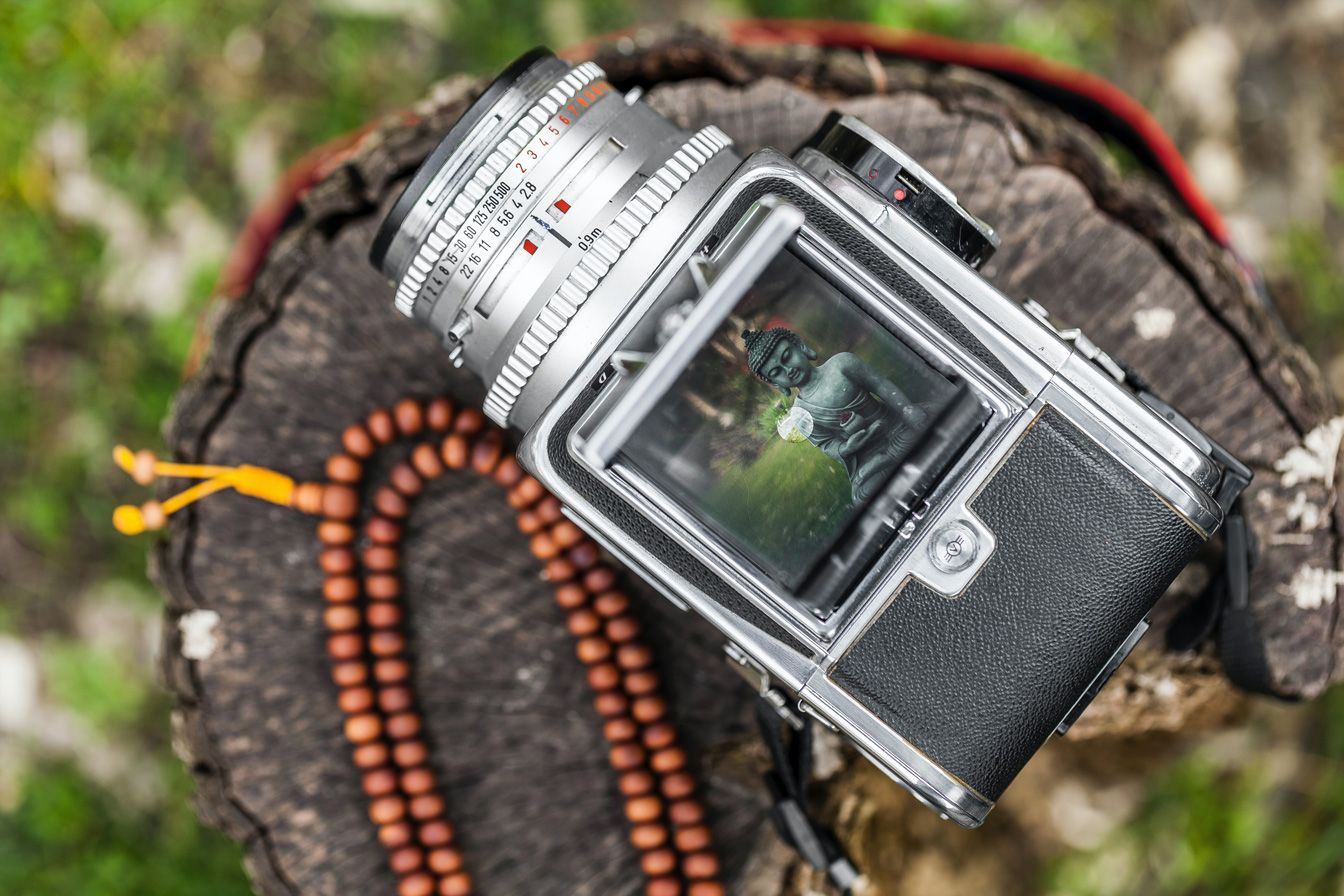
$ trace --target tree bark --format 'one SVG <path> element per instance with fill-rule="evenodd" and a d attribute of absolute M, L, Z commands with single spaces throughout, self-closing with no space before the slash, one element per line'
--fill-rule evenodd
<path fill-rule="evenodd" d="M 855 113 L 902 145 L 999 231 L 1003 242 L 985 274 L 1008 295 L 1035 299 L 1131 366 L 1257 472 L 1246 503 L 1262 548 L 1251 595 L 1274 679 L 1285 692 L 1310 698 L 1338 676 L 1333 583 L 1312 592 L 1312 580 L 1338 568 L 1340 513 L 1333 488 L 1338 432 L 1320 375 L 1237 273 L 1237 263 L 1148 180 L 1119 174 L 1091 132 L 996 80 L 963 70 L 881 60 L 870 53 L 797 47 L 737 49 L 710 35 L 678 29 L 598 46 L 597 57 L 617 87 L 644 86 L 648 102 L 686 128 L 718 123 L 744 153 L 768 145 L 791 151 L 833 106 Z M 482 893 L 636 894 L 643 888 L 600 730 L 568 634 L 507 507 L 491 485 L 467 475 L 445 477 L 417 505 L 407 537 L 405 567 L 419 691 L 438 768 L 469 868 Z M 163 671 L 180 704 L 175 716 L 178 750 L 196 776 L 200 816 L 244 844 L 253 882 L 261 893 L 392 893 L 395 881 L 369 819 L 328 676 L 314 521 L 291 511 L 224 494 L 184 513 L 153 553 L 153 572 L 167 599 Z M 180 459 L 273 466 L 303 480 L 318 479 L 344 425 L 407 394 L 479 401 L 483 390 L 450 365 L 436 338 L 393 312 L 390 290 L 365 260 L 374 229 L 409 175 L 485 83 L 457 77 L 438 86 L 415 111 L 375 126 L 301 201 L 246 294 L 214 309 L 204 363 L 181 390 L 167 426 L 168 445 Z M 715 632 L 632 581 L 683 736 L 695 758 L 731 891 L 778 895 L 816 884 L 773 843 L 746 690 L 725 666 Z M 956 833 L 844 750 L 833 752 L 820 790 L 841 832 L 882 893 L 920 884 L 931 861 L 964 887 L 1028 861 L 1006 849 L 991 868 L 983 857 L 1029 828 L 1039 808 L 1026 793 L 1057 767 L 1086 765 L 1086 745 L 1054 744 L 1033 763 L 980 833 Z M 1166 654 L 1159 631 L 1149 636 L 1075 727 L 1068 740 L 1169 731 L 1224 721 L 1240 704 L 1210 653 Z M 1205 583 L 1209 570 L 1197 564 L 1181 576 L 1159 608 L 1158 628 Z M 183 627 L 209 633 L 185 643 Z"/>

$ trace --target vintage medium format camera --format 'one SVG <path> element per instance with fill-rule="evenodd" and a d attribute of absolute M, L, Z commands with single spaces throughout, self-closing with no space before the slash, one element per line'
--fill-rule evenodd
<path fill-rule="evenodd" d="M 716 126 L 689 133 L 608 83 L 595 63 L 571 65 L 540 49 L 516 61 L 465 113 L 412 179 L 379 231 L 370 257 L 396 287 L 396 307 L 440 333 L 453 359 L 483 380 L 487 416 L 523 432 L 519 458 L 611 554 L 724 634 L 728 653 L 787 721 L 815 716 L 941 814 L 974 827 L 1048 736 L 1068 729 L 1145 631 L 1150 607 L 1223 521 L 1250 472 L 1078 332 L 1057 329 L 1041 307 L 1007 298 L 977 273 L 999 239 L 914 160 L 856 118 L 833 114 L 792 158 L 767 148 L 744 159 Z"/>

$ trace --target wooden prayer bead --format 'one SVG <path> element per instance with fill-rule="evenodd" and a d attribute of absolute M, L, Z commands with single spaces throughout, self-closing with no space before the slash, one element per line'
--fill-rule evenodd
<path fill-rule="evenodd" d="M 411 712 L 405 712 L 391 716 L 386 720 L 385 727 L 388 738 L 397 741 L 411 738 L 419 734 L 421 727 L 421 720 L 418 714 Z"/>
<path fill-rule="evenodd" d="M 407 844 L 411 842 L 414 836 L 414 829 L 407 823 L 399 821 L 380 826 L 378 832 L 378 838 L 383 845 L 391 850 Z"/>
<path fill-rule="evenodd" d="M 394 601 L 379 601 L 370 603 L 367 607 L 365 613 L 368 624 L 371 628 L 383 628 L 392 627 L 400 624 L 404 615 L 401 605 Z"/>
<path fill-rule="evenodd" d="M 381 544 L 389 544 L 399 541 L 402 535 L 402 528 L 400 524 L 386 517 L 378 516 L 373 516 L 365 523 L 365 532 L 371 541 Z"/>
<path fill-rule="evenodd" d="M 409 506 L 404 496 L 390 486 L 380 486 L 375 492 L 373 498 L 373 505 L 380 514 L 395 519 L 400 519 L 406 516 L 409 510 Z"/>
<path fill-rule="evenodd" d="M 334 683 L 339 687 L 348 687 L 364 683 L 368 678 L 368 668 L 364 662 L 356 660 L 337 662 L 331 669 L 331 676 Z"/>
<path fill-rule="evenodd" d="M 693 881 L 688 889 L 687 896 L 725 896 L 726 891 L 723 885 L 716 881 L 704 880 L 706 881 Z"/>
<path fill-rule="evenodd" d="M 532 536 L 529 542 L 529 549 L 534 556 L 541 560 L 547 560 L 557 557 L 560 552 L 559 548 L 551 537 L 549 531 L 544 530 Z"/>
<path fill-rule="evenodd" d="M 417 496 L 424 490 L 424 480 L 408 462 L 402 462 L 393 466 L 388 475 L 388 480 L 392 487 L 401 495 L 408 498 Z"/>
<path fill-rule="evenodd" d="M 581 542 L 566 555 L 578 570 L 586 570 L 600 561 L 600 553 L 595 543 L 589 540 Z"/>
<path fill-rule="evenodd" d="M 557 497 L 548 494 L 533 508 L 548 526 L 564 518 L 563 505 Z"/>
<path fill-rule="evenodd" d="M 435 786 L 435 777 L 432 771 L 425 767 L 419 766 L 408 770 L 402 773 L 400 780 L 402 790 L 410 795 L 418 795 L 430 792 Z"/>
<path fill-rule="evenodd" d="M 335 632 L 351 631 L 357 628 L 361 622 L 361 614 L 357 608 L 348 604 L 329 605 L 323 613 L 324 624 L 328 630 Z"/>
<path fill-rule="evenodd" d="M 592 635 L 601 628 L 601 621 L 595 612 L 585 608 L 573 610 L 567 615 L 566 624 L 569 633 L 576 637 L 582 637 Z"/>
<path fill-rule="evenodd" d="M 367 417 L 365 423 L 367 430 L 377 443 L 388 444 L 396 438 L 396 430 L 394 421 L 391 415 L 387 410 L 379 408 L 371 412 Z"/>
<path fill-rule="evenodd" d="M 460 410 L 453 423 L 453 431 L 462 435 L 471 436 L 481 431 L 485 426 L 487 422 L 482 412 L 474 407 L 465 407 Z"/>
<path fill-rule="evenodd" d="M 675 852 L 669 849 L 660 849 L 644 853 L 640 859 L 641 868 L 646 875 L 653 877 L 669 874 L 676 870 L 677 859 Z"/>
<path fill-rule="evenodd" d="M 599 694 L 594 701 L 594 707 L 598 714 L 607 717 L 615 716 L 628 712 L 629 700 L 622 693 L 613 690 Z"/>
<path fill-rule="evenodd" d="M 659 685 L 659 679 L 657 675 L 649 670 L 628 673 L 623 680 L 623 688 L 631 697 L 639 697 L 652 695 L 657 689 Z"/>
<path fill-rule="evenodd" d="M 371 545 L 365 549 L 362 555 L 363 566 L 369 570 L 379 572 L 394 570 L 399 566 L 400 556 L 398 549 L 384 545 Z"/>
<path fill-rule="evenodd" d="M 445 807 L 444 800 L 439 796 L 432 794 L 422 794 L 411 799 L 409 803 L 409 811 L 412 817 L 421 820 L 429 820 L 442 814 Z"/>
<path fill-rule="evenodd" d="M 374 453 L 376 446 L 368 430 L 361 423 L 352 423 L 343 430 L 341 437 L 341 442 L 346 451 L 356 458 L 367 458 Z"/>
<path fill-rule="evenodd" d="M 645 754 L 643 749 L 637 744 L 627 743 L 613 746 L 609 752 L 609 760 L 611 765 L 619 771 L 627 771 L 637 767 L 643 763 Z"/>
<path fill-rule="evenodd" d="M 675 772 L 664 777 L 660 784 L 660 791 L 670 800 L 680 800 L 691 796 L 695 791 L 695 783 L 693 778 L 685 772 Z"/>
<path fill-rule="evenodd" d="M 373 707 L 374 695 L 372 689 L 360 686 L 342 690 L 338 696 L 338 704 L 341 710 L 350 715 L 366 712 Z"/>
<path fill-rule="evenodd" d="M 612 567 L 602 564 L 587 570 L 584 575 L 582 583 L 585 588 L 593 593 L 602 594 L 613 588 L 617 581 L 617 577 Z"/>
<path fill-rule="evenodd" d="M 709 828 L 703 825 L 693 825 L 678 829 L 674 835 L 674 842 L 677 849 L 684 853 L 692 853 L 704 850 L 711 844 L 711 834 Z"/>
<path fill-rule="evenodd" d="M 350 660 L 360 656 L 363 650 L 363 639 L 360 635 L 353 633 L 341 633 L 330 637 L 327 641 L 328 654 L 335 660 Z"/>
<path fill-rule="evenodd" d="M 692 799 L 683 799 L 671 802 L 668 807 L 668 818 L 677 828 L 700 824 L 704 819 L 704 810 L 700 803 Z"/>
<path fill-rule="evenodd" d="M 359 587 L 356 579 L 349 576 L 333 576 L 325 579 L 322 588 L 325 599 L 334 603 L 343 603 L 355 600 L 359 595 Z"/>
<path fill-rule="evenodd" d="M 358 496 L 353 488 L 343 485 L 330 484 L 321 489 L 321 499 L 320 508 L 322 513 L 327 517 L 339 520 L 347 520 L 354 517 L 358 509 Z"/>
<path fill-rule="evenodd" d="M 354 528 L 350 523 L 331 520 L 323 520 L 318 526 L 317 532 L 319 540 L 326 545 L 347 545 L 353 542 L 355 534 Z"/>
<path fill-rule="evenodd" d="M 377 699 L 379 708 L 383 713 L 390 714 L 402 713 L 411 709 L 414 704 L 414 697 L 411 689 L 403 686 L 393 686 L 378 690 Z"/>
<path fill-rule="evenodd" d="M 430 850 L 426 857 L 426 863 L 430 870 L 437 874 L 444 875 L 451 874 L 461 869 L 463 865 L 461 853 L 456 849 L 448 847 L 441 847 Z"/>
<path fill-rule="evenodd" d="M 432 400 L 427 405 L 425 413 L 425 420 L 429 428 L 435 430 L 445 430 L 451 425 L 453 416 L 453 403 L 445 398 L 440 397 Z"/>
<path fill-rule="evenodd" d="M 682 890 L 680 882 L 675 877 L 659 877 L 648 882 L 645 891 L 645 896 L 681 896 Z"/>
<path fill-rule="evenodd" d="M 604 737 L 611 743 L 616 744 L 632 740 L 637 736 L 639 729 L 637 724 L 628 717 L 619 717 L 606 721 L 603 726 Z"/>
<path fill-rule="evenodd" d="M 657 783 L 655 777 L 645 769 L 637 769 L 623 773 L 618 780 L 618 787 L 623 796 L 629 797 L 643 795 L 652 792 Z"/>
<path fill-rule="evenodd" d="M 621 591 L 607 591 L 597 595 L 593 600 L 593 608 L 604 617 L 613 620 L 625 613 L 629 606 L 629 597 Z M 585 589 L 587 585 L 587 576 L 585 576 Z"/>
<path fill-rule="evenodd" d="M 551 528 L 550 532 L 552 540 L 563 550 L 567 550 L 578 544 L 587 537 L 580 528 L 571 521 L 566 520 L 558 523 Z"/>
<path fill-rule="evenodd" d="M 464 872 L 457 872 L 441 879 L 439 885 L 439 896 L 470 896 L 472 887 L 471 878 Z"/>
<path fill-rule="evenodd" d="M 433 896 L 434 890 L 434 880 L 432 876 L 424 873 L 415 873 L 401 879 L 398 884 L 397 896 Z"/>
<path fill-rule="evenodd" d="M 373 667 L 374 679 L 383 684 L 392 684 L 401 682 L 409 678 L 410 670 L 409 663 L 404 660 L 403 659 L 382 659 L 375 662 Z"/>
<path fill-rule="evenodd" d="M 667 830 L 663 825 L 654 823 L 636 824 L 630 829 L 629 836 L 631 844 L 637 849 L 644 851 L 656 849 L 665 845 L 668 838 Z"/>
<path fill-rule="evenodd" d="M 528 508 L 541 499 L 546 493 L 540 481 L 530 475 L 526 475 L 517 482 L 509 491 L 506 496 L 506 500 L 510 507 L 517 510 Z"/>
<path fill-rule="evenodd" d="M 397 779 L 395 773 L 385 767 L 367 772 L 362 779 L 362 787 L 366 795 L 373 797 L 384 796 L 393 792 L 397 789 Z"/>
<path fill-rule="evenodd" d="M 422 824 L 417 831 L 420 842 L 431 848 L 448 846 L 453 840 L 455 833 L 450 823 L 440 819 Z M 446 873 L 452 869 L 445 869 L 441 873 Z"/>
<path fill-rule="evenodd" d="M 423 740 L 405 740 L 394 745 L 392 751 L 393 759 L 398 766 L 404 768 L 411 768 L 424 765 L 429 757 L 428 748 Z"/>
<path fill-rule="evenodd" d="M 389 857 L 389 866 L 394 873 L 400 875 L 406 875 L 421 868 L 424 855 L 422 850 L 415 846 L 407 846 L 393 851 Z"/>
<path fill-rule="evenodd" d="M 534 511 L 528 510 L 520 511 L 517 517 L 517 524 L 519 531 L 526 535 L 530 535 L 534 534 L 542 529 L 544 525 L 538 515 Z"/>
<path fill-rule="evenodd" d="M 631 615 L 624 615 L 608 621 L 604 630 L 607 637 L 615 643 L 620 644 L 630 641 L 639 635 L 641 628 L 639 621 Z"/>
<path fill-rule="evenodd" d="M 406 644 L 405 637 L 397 630 L 377 630 L 369 634 L 368 641 L 368 649 L 374 656 L 385 657 L 396 656 L 404 651 Z"/>
<path fill-rule="evenodd" d="M 659 722 L 646 727 L 643 732 L 642 739 L 645 746 L 651 750 L 660 750 L 674 744 L 676 739 L 675 728 L 668 722 Z"/>
<path fill-rule="evenodd" d="M 719 871 L 718 859 L 710 852 L 698 852 L 685 857 L 682 862 L 682 870 L 686 877 L 692 879 L 704 879 L 711 878 L 717 875 Z"/>
<path fill-rule="evenodd" d="M 589 686 L 595 691 L 601 692 L 617 687 L 621 682 L 621 672 L 613 663 L 598 663 L 589 668 L 586 675 Z"/>
<path fill-rule="evenodd" d="M 370 713 L 349 716 L 346 720 L 344 729 L 347 739 L 354 744 L 362 744 L 370 742 L 381 736 L 382 726 L 380 716 Z"/>
<path fill-rule="evenodd" d="M 313 514 L 321 511 L 324 506 L 323 500 L 324 488 L 320 483 L 299 483 L 294 489 L 290 501 L 291 505 L 304 513 Z M 350 514 L 327 514 L 346 519 Z M 146 523 L 151 528 L 157 528 L 160 526 L 153 525 L 147 517 Z"/>
<path fill-rule="evenodd" d="M 555 600 L 562 608 L 571 610 L 582 606 L 588 601 L 588 592 L 578 585 L 573 583 L 567 583 L 557 588 L 555 592 Z"/>
<path fill-rule="evenodd" d="M 633 798 L 626 802 L 625 810 L 627 818 L 633 823 L 637 824 L 651 822 L 656 820 L 662 815 L 662 802 L 657 796 L 646 795 Z"/>
<path fill-rule="evenodd" d="M 681 770 L 685 767 L 687 759 L 685 752 L 681 748 L 671 747 L 653 753 L 650 758 L 650 766 L 656 773 L 665 774 Z"/>
<path fill-rule="evenodd" d="M 325 465 L 326 474 L 329 480 L 348 484 L 356 482 L 361 478 L 363 470 L 361 463 L 353 457 L 347 454 L 337 454 L 328 458 Z"/>
<path fill-rule="evenodd" d="M 611 644 L 606 639 L 599 637 L 587 637 L 579 640 L 576 644 L 576 653 L 580 661 L 589 665 L 606 660 L 611 654 Z"/>
<path fill-rule="evenodd" d="M 371 801 L 369 809 L 370 818 L 376 825 L 388 824 L 399 821 L 404 817 L 406 808 L 404 799 L 399 796 L 384 796 Z"/>
<path fill-rule="evenodd" d="M 543 574 L 545 580 L 555 583 L 567 581 L 575 577 L 577 571 L 571 562 L 565 558 L 556 558 L 546 563 Z"/>
<path fill-rule="evenodd" d="M 324 550 L 319 554 L 319 566 L 326 573 L 330 575 L 339 575 L 351 572 L 355 566 L 355 557 L 353 551 L 345 547 L 332 547 Z"/>
<path fill-rule="evenodd" d="M 373 574 L 366 577 L 364 583 L 366 595 L 373 600 L 388 600 L 401 596 L 401 581 L 398 576 L 386 574 Z"/>
<path fill-rule="evenodd" d="M 424 422 L 422 406 L 412 398 L 403 398 L 394 405 L 392 415 L 397 428 L 403 436 L 414 436 L 420 432 Z"/>
<path fill-rule="evenodd" d="M 492 475 L 501 458 L 502 452 L 502 439 L 497 430 L 492 430 L 477 439 L 473 445 L 471 452 L 471 467 L 476 473 L 487 476 Z"/>
<path fill-rule="evenodd" d="M 631 671 L 642 669 L 651 665 L 653 658 L 651 649 L 645 644 L 638 642 L 633 642 L 620 645 L 616 652 L 616 662 L 624 669 Z"/>
<path fill-rule="evenodd" d="M 424 443 L 417 445 L 413 450 L 409 461 L 418 474 L 428 480 L 441 476 L 445 468 L 438 454 L 431 445 Z"/>
<path fill-rule="evenodd" d="M 442 440 L 440 450 L 440 456 L 443 462 L 448 469 L 460 470 L 466 468 L 469 458 L 470 443 L 465 436 L 458 434 L 452 434 Z"/>
<path fill-rule="evenodd" d="M 361 769 L 370 769 L 386 764 L 389 757 L 389 752 L 385 744 L 378 741 L 357 746 L 352 754 L 354 764 Z"/>
<path fill-rule="evenodd" d="M 496 483 L 507 489 L 512 489 L 526 474 L 514 455 L 510 455 L 504 457 L 496 467 L 492 477 Z"/>

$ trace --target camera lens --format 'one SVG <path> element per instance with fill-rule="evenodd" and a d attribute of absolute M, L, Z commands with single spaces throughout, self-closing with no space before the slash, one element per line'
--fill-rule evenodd
<path fill-rule="evenodd" d="M 396 307 L 440 333 L 453 359 L 478 375 L 487 386 L 486 413 L 498 423 L 527 426 L 584 360 L 681 237 L 690 221 L 736 165 L 728 138 L 711 126 L 691 135 L 641 102 L 628 103 L 593 62 L 572 66 L 539 48 L 518 59 L 482 93 L 418 170 L 378 231 L 370 259 L 396 286 Z"/>

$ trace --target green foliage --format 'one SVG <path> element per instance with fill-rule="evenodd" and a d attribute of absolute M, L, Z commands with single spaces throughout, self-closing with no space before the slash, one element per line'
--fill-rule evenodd
<path fill-rule="evenodd" d="M 1255 730 L 1247 750 L 1232 761 L 1199 747 L 1154 779 L 1136 818 L 1110 835 L 1099 849 L 1066 855 L 1048 871 L 1045 879 L 1049 892 L 1077 896 L 1109 896 L 1142 892 L 1148 896 L 1183 896 L 1206 893 L 1235 893 L 1241 896 L 1283 896 L 1336 893 L 1344 865 L 1344 689 L 1337 688 L 1324 696 L 1301 752 L 1258 748 L 1282 739 L 1282 732 Z"/>
<path fill-rule="evenodd" d="M 135 811 L 116 796 L 90 782 L 69 764 L 50 764 L 35 769 L 27 776 L 15 811 L 0 813 L 0 892 L 30 896 L 236 896 L 250 892 L 243 877 L 237 848 L 221 835 L 199 827 L 189 806 L 190 785 L 184 768 L 169 757 L 163 773 L 172 786 L 157 812 Z"/>

